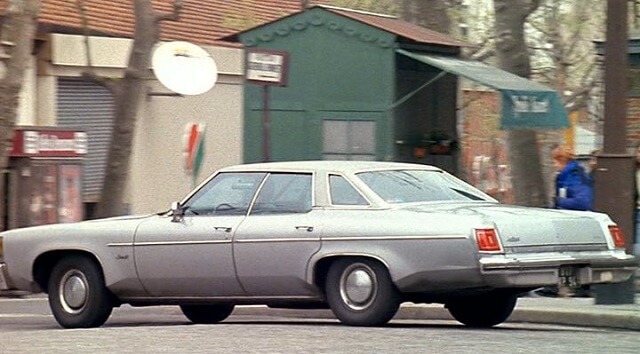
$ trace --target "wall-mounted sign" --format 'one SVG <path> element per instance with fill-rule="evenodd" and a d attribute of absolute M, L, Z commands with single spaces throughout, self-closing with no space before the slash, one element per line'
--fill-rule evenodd
<path fill-rule="evenodd" d="M 198 176 L 204 157 L 204 138 L 206 127 L 204 123 L 188 123 L 185 127 L 185 133 L 184 137 L 185 143 L 184 153 L 185 159 L 185 170 L 188 175 L 192 176 L 194 185 Z"/>
<path fill-rule="evenodd" d="M 26 129 L 23 128 L 14 130 L 13 146 L 9 156 L 18 157 L 80 157 L 87 154 L 88 148 L 88 140 L 87 133 L 78 131 L 60 130 Z"/>
<path fill-rule="evenodd" d="M 247 80 L 256 84 L 280 86 L 287 86 L 288 59 L 288 53 L 283 51 L 279 51 L 259 49 L 249 49 L 247 55 Z"/>

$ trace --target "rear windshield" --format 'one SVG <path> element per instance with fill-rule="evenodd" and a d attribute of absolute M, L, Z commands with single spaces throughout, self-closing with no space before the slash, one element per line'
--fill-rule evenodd
<path fill-rule="evenodd" d="M 479 190 L 457 178 L 445 172 L 439 171 L 417 170 L 387 170 L 383 171 L 374 171 L 358 173 L 357 176 L 372 190 L 388 203 L 406 203 L 440 201 L 487 201 L 496 202 L 496 200 Z"/>

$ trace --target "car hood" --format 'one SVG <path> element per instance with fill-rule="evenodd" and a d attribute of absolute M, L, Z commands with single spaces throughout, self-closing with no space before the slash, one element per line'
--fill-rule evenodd
<path fill-rule="evenodd" d="M 51 224 L 27 227 L 10 230 L 0 233 L 0 236 L 7 237 L 20 236 L 18 237 L 33 236 L 51 237 L 54 235 L 60 235 L 67 233 L 76 235 L 80 233 L 87 236 L 94 234 L 98 234 L 100 230 L 108 231 L 110 230 L 114 233 L 133 233 L 141 221 L 149 218 L 155 214 L 150 215 L 121 216 L 70 223 L 65 223 Z"/>
<path fill-rule="evenodd" d="M 608 239 L 606 233 L 607 225 L 613 223 L 607 215 L 601 213 L 537 208 L 480 202 L 458 203 L 452 202 L 448 203 L 429 203 L 407 206 L 402 208 L 422 213 L 451 214 L 479 218 L 484 225 L 478 227 L 495 227 L 505 250 L 517 252 L 532 247 L 544 247 L 554 250 L 559 246 L 570 246 L 570 250 L 586 250 L 606 248 Z"/>

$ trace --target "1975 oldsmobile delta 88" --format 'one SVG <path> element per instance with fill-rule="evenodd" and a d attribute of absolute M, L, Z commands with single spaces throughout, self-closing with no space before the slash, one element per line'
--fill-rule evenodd
<path fill-rule="evenodd" d="M 350 325 L 383 325 L 393 317 L 402 302 L 444 303 L 454 318 L 468 326 L 489 327 L 505 321 L 512 312 L 519 294 L 541 287 L 564 283 L 581 284 L 614 283 L 630 279 L 638 261 L 624 250 L 624 238 L 619 228 L 606 214 L 503 205 L 487 195 L 438 168 L 422 165 L 378 162 L 314 161 L 240 165 L 221 169 L 168 211 L 154 215 L 125 217 L 18 229 L 0 233 L 0 288 L 47 292 L 52 313 L 61 325 L 68 328 L 101 326 L 109 317 L 114 306 L 126 303 L 136 306 L 178 304 L 187 318 L 196 323 L 214 323 L 224 320 L 239 304 L 265 304 L 275 307 L 304 308 L 330 308 L 341 322 Z"/>

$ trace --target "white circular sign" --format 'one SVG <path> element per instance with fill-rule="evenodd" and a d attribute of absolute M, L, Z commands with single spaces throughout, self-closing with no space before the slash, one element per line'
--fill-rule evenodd
<path fill-rule="evenodd" d="M 215 61 L 207 51 L 200 47 L 191 43 L 182 41 L 175 41 L 162 44 L 155 49 L 152 58 L 152 64 L 155 75 L 162 84 L 170 90 L 183 95 L 197 95 L 202 94 L 208 91 L 215 85 L 217 78 L 217 67 Z"/>

